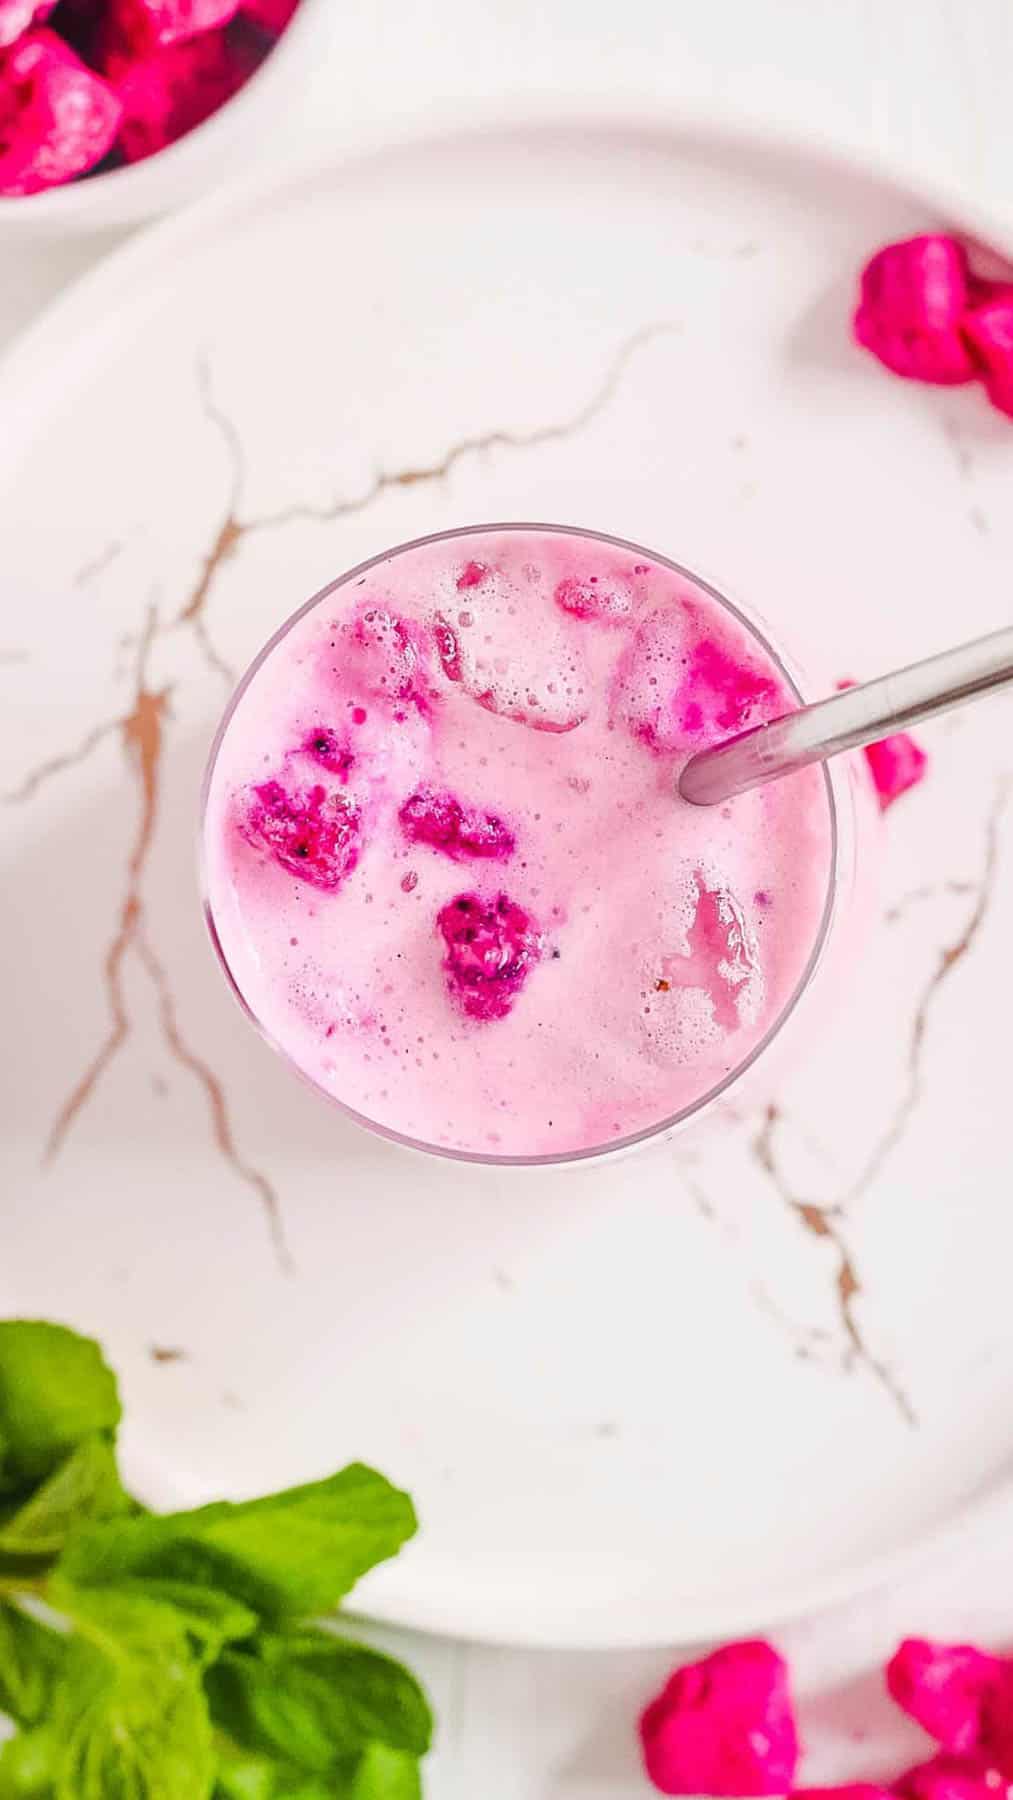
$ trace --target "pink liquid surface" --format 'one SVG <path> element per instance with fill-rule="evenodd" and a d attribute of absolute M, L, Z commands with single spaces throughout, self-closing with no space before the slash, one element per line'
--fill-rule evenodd
<path fill-rule="evenodd" d="M 655 1129 L 703 1100 L 750 1057 L 795 997 L 820 934 L 832 872 L 832 826 L 824 774 L 816 767 L 718 808 L 694 809 L 678 798 L 676 776 L 688 755 L 732 731 L 770 718 L 798 703 L 781 670 L 756 635 L 709 591 L 644 552 L 580 534 L 508 528 L 432 540 L 404 549 L 339 583 L 293 621 L 242 689 L 212 763 L 205 819 L 205 874 L 209 911 L 222 955 L 244 1002 L 273 1042 L 326 1093 L 383 1129 L 444 1149 L 495 1157 L 579 1154 Z"/>

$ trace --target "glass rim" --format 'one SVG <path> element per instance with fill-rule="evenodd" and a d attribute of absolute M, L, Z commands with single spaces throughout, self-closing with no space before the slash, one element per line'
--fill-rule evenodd
<path fill-rule="evenodd" d="M 821 767 L 830 828 L 830 854 L 823 908 L 810 953 L 788 1000 L 747 1055 L 686 1107 L 636 1132 L 585 1148 L 538 1154 L 497 1154 L 442 1145 L 397 1130 L 359 1111 L 329 1091 L 302 1067 L 259 1017 L 240 988 L 220 938 L 210 900 L 206 848 L 206 822 L 211 788 L 223 742 L 244 695 L 276 648 L 305 616 L 352 580 L 425 546 L 481 535 L 524 533 L 569 536 L 603 544 L 660 565 L 702 590 L 757 640 L 801 707 L 806 703 L 792 664 L 770 638 L 766 626 L 696 571 L 635 541 L 587 527 L 511 520 L 460 526 L 403 541 L 352 566 L 319 589 L 286 618 L 260 649 L 236 684 L 214 732 L 201 783 L 198 818 L 198 874 L 202 912 L 214 951 L 234 997 L 263 1040 L 306 1085 L 358 1126 L 404 1148 L 458 1163 L 503 1168 L 563 1167 L 604 1161 L 659 1141 L 710 1108 L 739 1082 L 779 1037 L 811 985 L 824 954 L 834 920 L 839 887 L 840 835 L 837 794 L 829 763 Z"/>

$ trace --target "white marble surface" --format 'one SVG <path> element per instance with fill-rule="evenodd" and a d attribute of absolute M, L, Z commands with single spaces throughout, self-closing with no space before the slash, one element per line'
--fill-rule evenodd
<path fill-rule="evenodd" d="M 453 116 L 453 98 L 527 89 L 638 87 L 664 58 L 673 94 L 697 106 L 777 118 L 800 131 L 836 137 L 965 191 L 973 201 L 1013 219 L 1013 119 L 1006 80 L 1013 56 L 1013 19 L 1005 0 L 852 0 L 766 0 L 709 7 L 657 0 L 630 0 L 620 9 L 601 0 L 559 0 L 549 9 L 535 0 L 448 0 L 437 12 L 400 2 L 365 8 L 334 7 L 332 51 L 305 117 L 273 154 L 292 155 L 301 135 L 318 148 L 330 132 L 332 117 L 417 111 L 421 92 L 429 95 L 434 123 Z M 637 1708 L 669 1663 L 664 1653 L 573 1655 L 496 1651 L 387 1634 L 385 1639 L 405 1649 L 430 1683 L 442 1726 L 429 1784 L 431 1800 L 627 1800 L 647 1791 L 638 1770 L 632 1725 Z M 959 1554 L 871 1599 L 780 1633 L 797 1662 L 814 1781 L 888 1770 L 905 1754 L 873 1672 L 900 1633 L 913 1629 L 1003 1640 L 1013 1636 L 1013 1556 L 1008 1533 L 983 1530 Z M 49 247 L 0 244 L 0 341 L 9 335 L 105 246 L 76 243 Z"/>

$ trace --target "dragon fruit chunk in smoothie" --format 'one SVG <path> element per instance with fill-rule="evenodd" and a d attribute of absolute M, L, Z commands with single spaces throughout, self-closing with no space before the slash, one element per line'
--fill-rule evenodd
<path fill-rule="evenodd" d="M 791 709 L 798 697 L 764 640 L 720 597 L 669 563 L 611 539 L 550 528 L 504 527 L 448 535 L 401 548 L 338 581 L 297 614 L 241 687 L 219 735 L 208 775 L 204 821 L 205 899 L 217 946 L 243 1002 L 264 1031 L 323 1092 L 377 1128 L 436 1149 L 493 1158 L 571 1156 L 613 1147 L 693 1110 L 751 1059 L 803 986 L 823 928 L 834 871 L 832 811 L 824 771 L 814 767 L 716 808 L 693 808 L 679 798 L 676 778 L 685 759 L 707 743 Z"/>

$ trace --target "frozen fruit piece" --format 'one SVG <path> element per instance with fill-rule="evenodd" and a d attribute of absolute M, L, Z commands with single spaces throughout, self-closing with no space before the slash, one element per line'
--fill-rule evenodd
<path fill-rule="evenodd" d="M 456 683 L 461 681 L 462 675 L 459 640 L 452 627 L 442 614 L 437 614 L 433 626 L 440 661 L 447 678 Z"/>
<path fill-rule="evenodd" d="M 399 818 L 404 834 L 410 841 L 425 843 L 456 860 L 479 858 L 502 860 L 511 855 L 515 847 L 515 836 L 498 816 L 475 808 L 465 807 L 450 793 L 423 788 L 412 794 L 400 808 Z"/>
<path fill-rule="evenodd" d="M 502 891 L 490 901 L 474 893 L 459 894 L 440 910 L 436 923 L 447 947 L 443 965 L 452 995 L 468 1016 L 481 1021 L 500 1020 L 510 1012 L 531 970 L 541 955 L 540 937 L 531 917 Z"/>
<path fill-rule="evenodd" d="M 873 744 L 864 747 L 864 753 L 878 798 L 880 810 L 885 811 L 902 794 L 923 780 L 928 764 L 928 756 L 908 733 L 895 733 Z M 838 691 L 844 691 L 856 685 L 850 677 L 837 682 Z"/>
<path fill-rule="evenodd" d="M 853 321 L 856 340 L 902 377 L 943 385 L 952 385 L 970 381 L 977 373 L 975 361 L 961 331 L 962 320 L 969 301 L 969 278 L 965 250 L 952 238 L 940 235 L 924 235 L 884 247 L 866 266 L 861 277 L 861 299 Z"/>
<path fill-rule="evenodd" d="M 965 312 L 963 319 L 963 331 L 970 348 L 980 367 L 987 393 L 993 405 L 1013 417 L 1013 286 L 999 286 L 990 290 L 985 298 Z"/>
<path fill-rule="evenodd" d="M 9 197 L 30 195 L 64 183 L 91 170 L 110 150 L 121 122 L 122 105 L 107 83 L 92 72 L 58 36 L 45 29 L 27 33 L 0 56 L 0 194 Z"/>
<path fill-rule="evenodd" d="M 458 591 L 465 591 L 479 586 L 489 573 L 488 566 L 478 561 L 469 561 L 464 566 L 456 581 Z"/>
<path fill-rule="evenodd" d="M 289 23 L 299 4 L 299 0 L 243 0 L 240 9 L 243 16 L 272 36 L 280 35 Z"/>
<path fill-rule="evenodd" d="M 611 702 L 613 716 L 624 721 L 633 734 L 660 755 L 698 748 L 703 743 L 763 722 L 789 709 L 791 701 L 775 680 L 751 662 L 729 652 L 713 637 L 694 642 L 687 634 L 685 616 L 668 609 L 646 617 L 618 661 Z"/>
<path fill-rule="evenodd" d="M 324 768 L 339 775 L 343 782 L 347 782 L 349 774 L 355 763 L 356 758 L 347 741 L 329 727 L 317 727 L 308 734 L 303 744 L 304 751 L 311 756 Z"/>
<path fill-rule="evenodd" d="M 262 60 L 263 52 L 225 32 L 217 29 L 175 44 L 155 48 L 137 57 L 118 41 L 106 39 L 101 50 L 101 64 L 124 108 L 120 142 L 128 162 L 138 161 L 166 147 L 202 123 L 238 91 Z"/>
<path fill-rule="evenodd" d="M 864 748 L 864 752 L 877 794 L 881 811 L 885 811 L 902 794 L 922 780 L 926 772 L 928 761 L 927 755 L 911 736 L 905 733 L 897 733 Z"/>
<path fill-rule="evenodd" d="M 676 1795 L 753 1796 L 787 1794 L 792 1788 L 800 1752 L 786 1664 L 770 1643 L 755 1641 L 731 1644 L 699 1662 L 678 1669 L 640 1718 L 640 1732 L 645 1764 L 650 1779 L 662 1793 Z"/>
<path fill-rule="evenodd" d="M 679 728 L 688 736 L 716 731 L 731 733 L 759 722 L 761 715 L 769 717 L 776 708 L 778 697 L 777 683 L 759 670 L 731 656 L 716 641 L 704 639 L 696 647 L 691 658 L 689 669 L 675 697 L 674 706 Z"/>
<path fill-rule="evenodd" d="M 40 26 L 55 8 L 56 0 L 0 0 L 0 49 L 8 47 L 33 26 Z"/>
<path fill-rule="evenodd" d="M 174 44 L 227 24 L 236 14 L 240 0 L 111 0 L 108 16 L 109 27 L 123 45 L 142 55 L 152 48 Z"/>
<path fill-rule="evenodd" d="M 921 1725 L 944 1749 L 960 1753 L 974 1749 L 981 1740 L 985 1707 L 998 1686 L 1003 1669 L 999 1659 L 968 1645 L 944 1645 L 921 1639 L 909 1639 L 902 1642 L 886 1669 L 887 1688 L 895 1702 Z"/>
<path fill-rule="evenodd" d="M 977 1754 L 959 1756 L 946 1752 L 907 1771 L 892 1784 L 892 1792 L 903 1800 L 1003 1800 L 1008 1790 L 1007 1782 L 1002 1773 L 984 1756 Z"/>
<path fill-rule="evenodd" d="M 635 607 L 635 597 L 631 588 L 620 579 L 608 577 L 604 579 L 593 575 L 588 577 L 567 577 L 558 583 L 554 596 L 556 604 L 564 611 L 578 618 L 606 623 L 621 623 L 630 617 Z"/>
<path fill-rule="evenodd" d="M 353 676 L 367 692 L 382 700 L 414 706 L 424 713 L 428 707 L 428 657 L 424 638 L 418 627 L 384 607 L 370 603 L 362 608 L 350 626 L 348 666 Z"/>
<path fill-rule="evenodd" d="M 361 845 L 361 820 L 357 806 L 343 795 L 331 793 L 320 783 L 304 790 L 288 790 L 274 779 L 254 788 L 243 822 L 244 835 L 267 846 L 278 863 L 289 872 L 323 890 L 335 891 L 357 864 Z"/>

